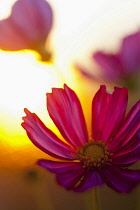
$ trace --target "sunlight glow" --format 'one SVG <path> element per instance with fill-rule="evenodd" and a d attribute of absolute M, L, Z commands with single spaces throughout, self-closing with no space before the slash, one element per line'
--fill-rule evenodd
<path fill-rule="evenodd" d="M 14 52 L 13 53 L 0 51 L 1 70 L 0 85 L 0 144 L 1 148 L 0 157 L 1 161 L 0 168 L 13 170 L 17 169 L 31 165 L 32 166 L 37 158 L 38 157 L 46 158 L 48 156 L 33 145 L 27 136 L 25 130 L 21 126 L 22 118 L 25 114 L 23 110 L 26 106 L 31 112 L 35 112 L 47 126 L 57 133 L 58 132 L 52 122 L 48 114 L 46 106 L 46 93 L 51 91 L 52 87 L 63 87 L 64 80 L 57 66 L 53 64 L 49 63 L 42 63 L 36 60 L 37 54 L 28 51 Z"/>
<path fill-rule="evenodd" d="M 11 6 L 14 4 L 15 0 L 7 0 L 5 1 L 0 1 L 0 17 L 1 19 L 9 15 L 11 11 Z"/>
<path fill-rule="evenodd" d="M 51 92 L 52 87 L 62 87 L 63 83 L 64 83 L 63 79 L 59 73 L 58 68 L 51 64 L 44 64 L 35 60 L 34 53 L 28 52 L 20 52 L 16 53 L 2 52 L 1 50 L 0 54 L 1 64 L 1 68 L 0 89 L 1 91 L 0 96 L 1 100 L 0 105 L 0 128 L 1 130 L 0 135 L 4 137 L 4 141 L 16 146 L 22 146 L 26 143 L 21 140 L 19 142 L 19 137 L 12 141 L 12 137 L 26 134 L 24 130 L 20 125 L 22 120 L 22 116 L 24 115 L 23 109 L 26 107 L 33 112 L 37 112 L 41 115 L 47 114 L 46 105 L 46 92 Z"/>

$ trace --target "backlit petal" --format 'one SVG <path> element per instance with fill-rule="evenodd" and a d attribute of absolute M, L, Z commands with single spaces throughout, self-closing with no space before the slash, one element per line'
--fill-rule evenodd
<path fill-rule="evenodd" d="M 111 94 L 106 91 L 106 88 L 103 84 L 98 91 L 93 99 L 92 106 L 92 138 L 97 141 L 97 140 L 101 140 L 104 142 L 106 142 L 111 139 L 123 121 L 126 110 L 127 104 L 127 89 L 125 88 L 119 88 L 115 87 L 113 93 Z"/>
<path fill-rule="evenodd" d="M 124 150 L 125 150 L 125 145 L 129 144 L 130 141 L 130 145 L 133 138 L 137 133 L 140 128 L 140 101 L 138 101 L 131 109 L 126 116 L 123 123 L 122 124 L 120 128 L 114 137 L 112 142 L 111 143 L 109 147 L 111 151 L 116 153 L 120 151 L 121 149 Z"/>
<path fill-rule="evenodd" d="M 53 157 L 60 159 L 68 160 L 71 159 L 75 159 L 75 157 L 71 154 L 74 153 L 74 152 L 69 145 L 68 145 L 63 142 L 49 129 L 45 126 L 37 116 L 36 114 L 32 113 L 26 109 L 25 108 L 26 117 L 23 117 L 24 123 L 22 123 L 23 128 L 26 130 L 28 136 L 33 143 L 33 144 L 46 153 L 52 156 Z"/>
<path fill-rule="evenodd" d="M 140 138 L 139 133 L 140 135 L 140 130 L 137 130 L 139 131 L 135 134 L 137 135 L 134 135 L 132 139 L 130 140 L 132 141 L 130 141 L 122 147 L 121 146 L 121 150 L 120 148 L 113 153 L 113 157 L 118 157 L 125 154 L 129 154 L 131 152 L 136 150 L 134 149 L 137 149 L 140 145 Z"/>
<path fill-rule="evenodd" d="M 113 157 L 112 164 L 118 165 L 124 167 L 129 166 L 136 162 L 140 160 L 140 146 L 138 147 L 136 147 L 138 148 L 130 152 L 123 155 L 117 157 Z"/>
<path fill-rule="evenodd" d="M 72 90 L 67 86 L 65 84 L 64 89 L 54 88 L 53 87 L 52 93 L 47 93 L 47 106 L 50 116 L 66 141 L 73 145 L 74 147 L 78 147 L 83 145 L 82 144 L 88 141 L 88 135 L 85 121 L 82 109 L 79 100 L 73 90 Z"/>

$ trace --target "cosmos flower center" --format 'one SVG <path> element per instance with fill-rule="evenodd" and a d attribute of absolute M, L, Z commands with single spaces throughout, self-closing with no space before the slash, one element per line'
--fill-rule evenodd
<path fill-rule="evenodd" d="M 79 148 L 78 147 L 77 155 L 79 160 L 83 163 L 83 167 L 96 168 L 94 167 L 98 168 L 111 161 L 110 156 L 110 154 L 108 148 L 107 149 L 106 144 L 101 141 L 96 141 L 91 140 L 90 142 L 83 144 L 83 147 Z"/>

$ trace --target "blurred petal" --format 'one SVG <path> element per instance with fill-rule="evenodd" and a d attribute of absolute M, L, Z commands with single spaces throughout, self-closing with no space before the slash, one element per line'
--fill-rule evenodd
<path fill-rule="evenodd" d="M 127 74 L 128 72 L 132 73 L 138 70 L 139 70 L 140 66 L 140 31 L 137 32 L 128 36 L 123 39 L 121 48 L 119 54 L 120 54 L 120 58 L 124 68 Z"/>
<path fill-rule="evenodd" d="M 23 49 L 27 49 L 28 47 L 28 42 L 27 37 L 21 38 L 21 33 L 18 32 L 18 28 L 16 26 L 10 18 L 7 18 L 7 19 L 0 21 L 0 49 L 10 51 L 17 51 Z"/>
<path fill-rule="evenodd" d="M 77 71 L 81 73 L 81 75 L 85 77 L 86 78 L 91 79 L 96 82 L 98 81 L 98 82 L 102 79 L 98 77 L 90 72 L 89 73 L 89 69 L 88 71 L 85 67 L 80 66 L 82 65 L 76 64 L 75 67 Z"/>
<path fill-rule="evenodd" d="M 79 100 L 74 91 L 69 88 L 69 87 L 65 85 L 63 89 L 53 88 L 52 93 L 47 93 L 47 106 L 50 116 L 66 141 L 73 145 L 75 147 L 79 147 L 83 145 L 83 143 L 87 142 L 88 140 L 88 135 L 85 121 L 82 109 Z"/>
<path fill-rule="evenodd" d="M 50 30 L 52 26 L 52 10 L 49 4 L 44 0 L 18 0 L 14 5 L 12 9 L 11 18 L 15 25 L 17 25 L 24 35 L 29 37 L 28 38 L 33 42 L 35 42 L 40 39 L 41 40 L 47 37 Z"/>
<path fill-rule="evenodd" d="M 105 78 L 109 80 L 117 80 L 120 76 L 120 75 L 122 72 L 122 67 L 119 57 L 117 55 L 109 54 L 105 54 L 104 52 L 100 51 L 99 51 L 95 53 L 94 52 L 93 57 L 95 60 L 99 65 L 102 69 L 102 73 Z"/>
<path fill-rule="evenodd" d="M 52 157 L 64 160 L 75 159 L 75 157 L 71 154 L 74 154 L 74 152 L 69 145 L 68 145 L 63 142 L 49 129 L 48 129 L 34 113 L 32 113 L 26 109 L 25 108 L 26 117 L 23 117 L 24 123 L 22 123 L 23 128 L 26 130 L 28 136 L 33 143 L 33 144 L 46 153 Z"/>
<path fill-rule="evenodd" d="M 111 94 L 106 91 L 106 88 L 103 84 L 98 91 L 93 99 L 92 106 L 92 137 L 95 141 L 100 140 L 104 142 L 106 142 L 111 139 L 111 138 L 115 133 L 118 129 L 122 122 L 123 121 L 126 110 L 127 102 L 127 92 L 128 92 L 126 88 L 119 88 L 115 87 L 113 93 Z"/>
<path fill-rule="evenodd" d="M 52 18 L 53 20 L 52 10 L 49 4 L 44 0 L 19 0 L 17 1 L 16 1 L 12 8 L 12 10 L 11 14 L 8 18 L 1 21 L 0 22 L 0 49 L 4 50 L 15 51 L 25 49 L 33 49 L 37 51 L 44 45 L 45 47 L 45 43 L 52 26 Z"/>
<path fill-rule="evenodd" d="M 123 193 L 128 193 L 132 191 L 135 186 L 139 183 L 140 183 L 140 170 L 134 170 L 124 169 L 112 166 L 105 166 L 101 172 L 101 175 L 104 180 L 108 186 L 117 191 Z"/>

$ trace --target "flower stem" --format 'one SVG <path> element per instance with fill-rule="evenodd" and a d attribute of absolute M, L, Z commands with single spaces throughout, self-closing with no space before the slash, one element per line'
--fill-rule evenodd
<path fill-rule="evenodd" d="M 99 199 L 98 190 L 96 186 L 95 188 L 92 188 L 94 189 L 86 193 L 85 206 L 86 204 L 86 210 L 100 210 Z"/>
<path fill-rule="evenodd" d="M 93 203 L 94 201 L 93 205 L 95 210 L 100 210 L 99 194 L 98 189 L 96 186 L 93 190 L 93 194 L 92 192 L 93 198 Z"/>

